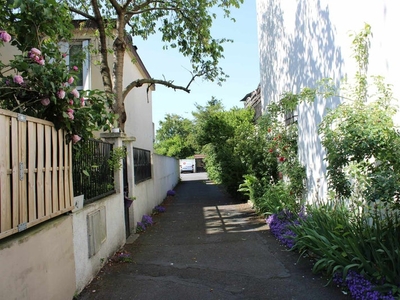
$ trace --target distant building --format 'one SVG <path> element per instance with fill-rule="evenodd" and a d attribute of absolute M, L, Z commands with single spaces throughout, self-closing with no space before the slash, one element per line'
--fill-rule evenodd
<path fill-rule="evenodd" d="M 245 95 L 243 99 L 239 100 L 244 103 L 244 107 L 246 108 L 250 107 L 254 109 L 255 111 L 254 121 L 256 121 L 262 114 L 261 94 L 260 88 L 260 84 L 259 84 L 256 90 L 253 91 Z"/>

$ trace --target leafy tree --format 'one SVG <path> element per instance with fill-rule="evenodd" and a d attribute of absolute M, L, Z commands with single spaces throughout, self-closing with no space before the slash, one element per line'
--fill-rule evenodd
<path fill-rule="evenodd" d="M 193 137 L 193 124 L 190 120 L 175 114 L 167 114 L 164 121 L 160 121 L 160 127 L 157 131 L 156 136 L 156 142 L 154 146 L 155 152 L 161 155 L 165 155 L 178 158 L 186 158 L 195 154 L 195 147 Z"/>
<path fill-rule="evenodd" d="M 71 22 L 70 13 L 67 7 L 61 5 L 54 0 L 28 0 L 22 1 L 0 0 L 1 7 L 0 22 L 0 47 L 9 42 L 22 52 L 9 61 L 0 61 L 0 107 L 28 115 L 52 121 L 57 129 L 61 128 L 66 130 L 68 137 L 76 143 L 82 138 L 92 137 L 92 132 L 108 126 L 107 121 L 113 121 L 113 115 L 109 113 L 111 104 L 107 100 L 102 91 L 84 91 L 78 92 L 74 84 L 77 77 L 77 69 L 67 66 L 64 58 L 66 54 L 60 52 L 58 45 L 59 40 L 71 38 Z"/>
<path fill-rule="evenodd" d="M 213 98 L 205 107 L 197 105 L 197 112 L 193 113 L 196 119 L 196 138 L 198 142 L 203 148 L 203 152 L 206 156 L 205 161 L 209 177 L 214 181 L 225 186 L 228 192 L 235 196 L 238 196 L 237 190 L 240 184 L 243 180 L 243 176 L 249 172 L 249 166 L 243 158 L 243 153 L 248 148 L 248 144 L 255 131 L 253 123 L 254 112 L 250 110 L 235 108 L 225 112 L 220 101 Z"/>
<path fill-rule="evenodd" d="M 214 39 L 210 31 L 213 21 L 217 16 L 211 9 L 218 8 L 222 10 L 224 17 L 230 17 L 230 8 L 238 8 L 244 0 L 200 0 L 196 1 L 188 0 L 165 1 L 151 0 L 59 0 L 68 5 L 70 10 L 79 18 L 83 18 L 95 26 L 99 36 L 101 60 L 100 68 L 105 90 L 109 97 L 115 97 L 114 112 L 119 115 L 119 126 L 123 131 L 126 120 L 126 114 L 124 106 L 124 99 L 132 89 L 143 85 L 162 84 L 168 87 L 189 92 L 191 83 L 198 77 L 207 80 L 220 82 L 224 81 L 225 74 L 218 66 L 219 60 L 223 58 L 223 50 L 222 43 L 230 41 L 226 39 Z M 184 56 L 189 57 L 192 67 L 192 77 L 186 86 L 175 85 L 172 81 L 157 79 L 141 79 L 135 80 L 123 87 L 123 77 L 124 55 L 126 48 L 126 34 L 128 33 L 134 37 L 139 36 L 145 39 L 157 32 L 161 32 L 162 40 L 165 44 L 164 48 L 177 48 Z M 108 60 L 107 36 L 113 39 L 113 47 L 114 58 L 112 74 Z"/>

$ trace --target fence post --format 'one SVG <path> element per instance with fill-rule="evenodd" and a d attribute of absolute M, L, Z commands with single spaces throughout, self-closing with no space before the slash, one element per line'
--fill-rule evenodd
<path fill-rule="evenodd" d="M 113 144 L 113 148 L 122 147 L 123 145 L 123 138 L 125 138 L 125 133 L 119 132 L 113 132 L 109 133 L 100 133 L 100 137 L 106 141 Z M 123 194 L 123 168 L 121 168 L 117 170 L 114 170 L 114 178 L 116 193 L 119 194 Z"/>
<path fill-rule="evenodd" d="M 134 171 L 133 150 L 133 142 L 137 140 L 136 139 L 135 137 L 127 137 L 123 140 L 127 150 L 127 159 L 126 157 L 127 165 L 127 182 L 129 194 L 128 196 L 133 196 L 134 186 Z"/>

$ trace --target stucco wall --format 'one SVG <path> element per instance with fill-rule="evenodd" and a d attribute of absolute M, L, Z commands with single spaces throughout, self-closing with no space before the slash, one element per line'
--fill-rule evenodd
<path fill-rule="evenodd" d="M 179 164 L 177 159 L 169 157 L 153 154 L 152 159 L 153 166 L 152 171 L 152 179 L 134 185 L 133 190 L 133 194 L 136 198 L 130 209 L 130 217 L 131 215 L 130 223 L 132 230 L 135 230 L 137 222 L 141 221 L 143 214 L 150 214 L 155 206 L 160 204 L 165 199 L 167 191 L 174 188 L 177 184 L 179 180 Z"/>
<path fill-rule="evenodd" d="M 153 153 L 153 142 L 154 136 L 152 116 L 152 89 L 147 90 L 147 83 L 141 87 L 137 88 L 133 88 L 127 96 L 125 102 L 125 107 L 127 114 L 127 119 L 125 129 L 126 136 L 132 136 L 136 138 L 134 145 L 134 147 L 149 150 Z M 124 85 L 128 85 L 132 81 L 138 79 L 145 78 L 144 74 L 135 66 L 134 68 L 131 64 L 125 64 L 124 69 Z M 129 61 L 133 59 L 125 52 L 125 61 Z"/>
<path fill-rule="evenodd" d="M 124 245 L 126 240 L 125 225 L 124 204 L 122 174 L 122 169 L 114 171 L 114 177 L 116 193 L 87 205 L 81 209 L 73 212 L 73 238 L 75 258 L 76 280 L 76 291 L 79 292 L 88 284 L 106 262 L 108 258 Z M 103 208 L 105 209 L 105 218 L 106 238 L 99 248 L 98 252 L 89 258 L 88 225 L 88 215 L 93 213 Z M 122 146 L 122 138 L 110 138 L 109 141 L 114 143 L 114 147 L 118 147 Z M 94 225 L 99 227 L 100 224 Z"/>
<path fill-rule="evenodd" d="M 400 19 L 397 14 L 400 10 L 400 2 L 393 0 L 379 1 L 369 0 L 365 1 L 359 0 L 350 1 L 306 0 L 289 1 L 269 0 L 257 0 L 257 13 L 260 65 L 260 75 L 262 102 L 264 109 L 269 102 L 279 100 L 281 94 L 288 91 L 297 93 L 304 87 L 313 87 L 317 81 L 326 78 L 332 78 L 339 88 L 345 75 L 351 80 L 356 72 L 356 64 L 352 54 L 350 33 L 359 32 L 367 22 L 372 28 L 373 36 L 371 43 L 369 66 L 368 70 L 370 75 L 381 75 L 385 77 L 387 83 L 396 84 L 397 79 L 400 68 L 400 59 L 396 51 L 397 40 L 393 38 L 400 27 Z M 300 105 L 298 109 L 299 139 L 299 157 L 301 162 L 307 166 L 308 189 L 307 200 L 313 200 L 317 196 L 324 198 L 327 192 L 325 155 L 321 143 L 321 139 L 317 132 L 318 126 L 328 109 L 336 107 L 341 101 L 337 98 L 331 99 L 318 99 L 311 105 Z M 400 97 L 400 84 L 392 88 L 396 98 Z"/>
<path fill-rule="evenodd" d="M 125 241 L 124 204 L 122 194 L 115 194 L 83 207 L 83 209 L 73 213 L 73 236 L 75 256 L 76 280 L 76 290 L 79 292 L 85 287 L 98 272 L 109 257 L 124 245 Z M 89 258 L 88 241 L 88 231 L 87 218 L 88 214 L 94 212 L 105 205 L 106 217 L 106 224 L 107 236 L 105 241 L 101 246 L 100 250 L 93 256 Z"/>
<path fill-rule="evenodd" d="M 1 268 L 0 293 L 0 299 L 35 299 L 71 300 L 74 295 L 75 289 L 75 275 L 74 252 L 72 240 L 72 216 L 62 216 L 39 225 L 20 233 L 0 241 L 0 264 Z"/>

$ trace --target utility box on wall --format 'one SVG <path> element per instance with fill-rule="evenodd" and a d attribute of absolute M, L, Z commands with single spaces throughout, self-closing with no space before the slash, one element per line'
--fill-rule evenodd
<path fill-rule="evenodd" d="M 104 205 L 97 210 L 87 215 L 88 244 L 89 258 L 96 254 L 99 250 L 101 246 L 105 241 L 107 237 L 106 216 L 106 210 Z"/>

